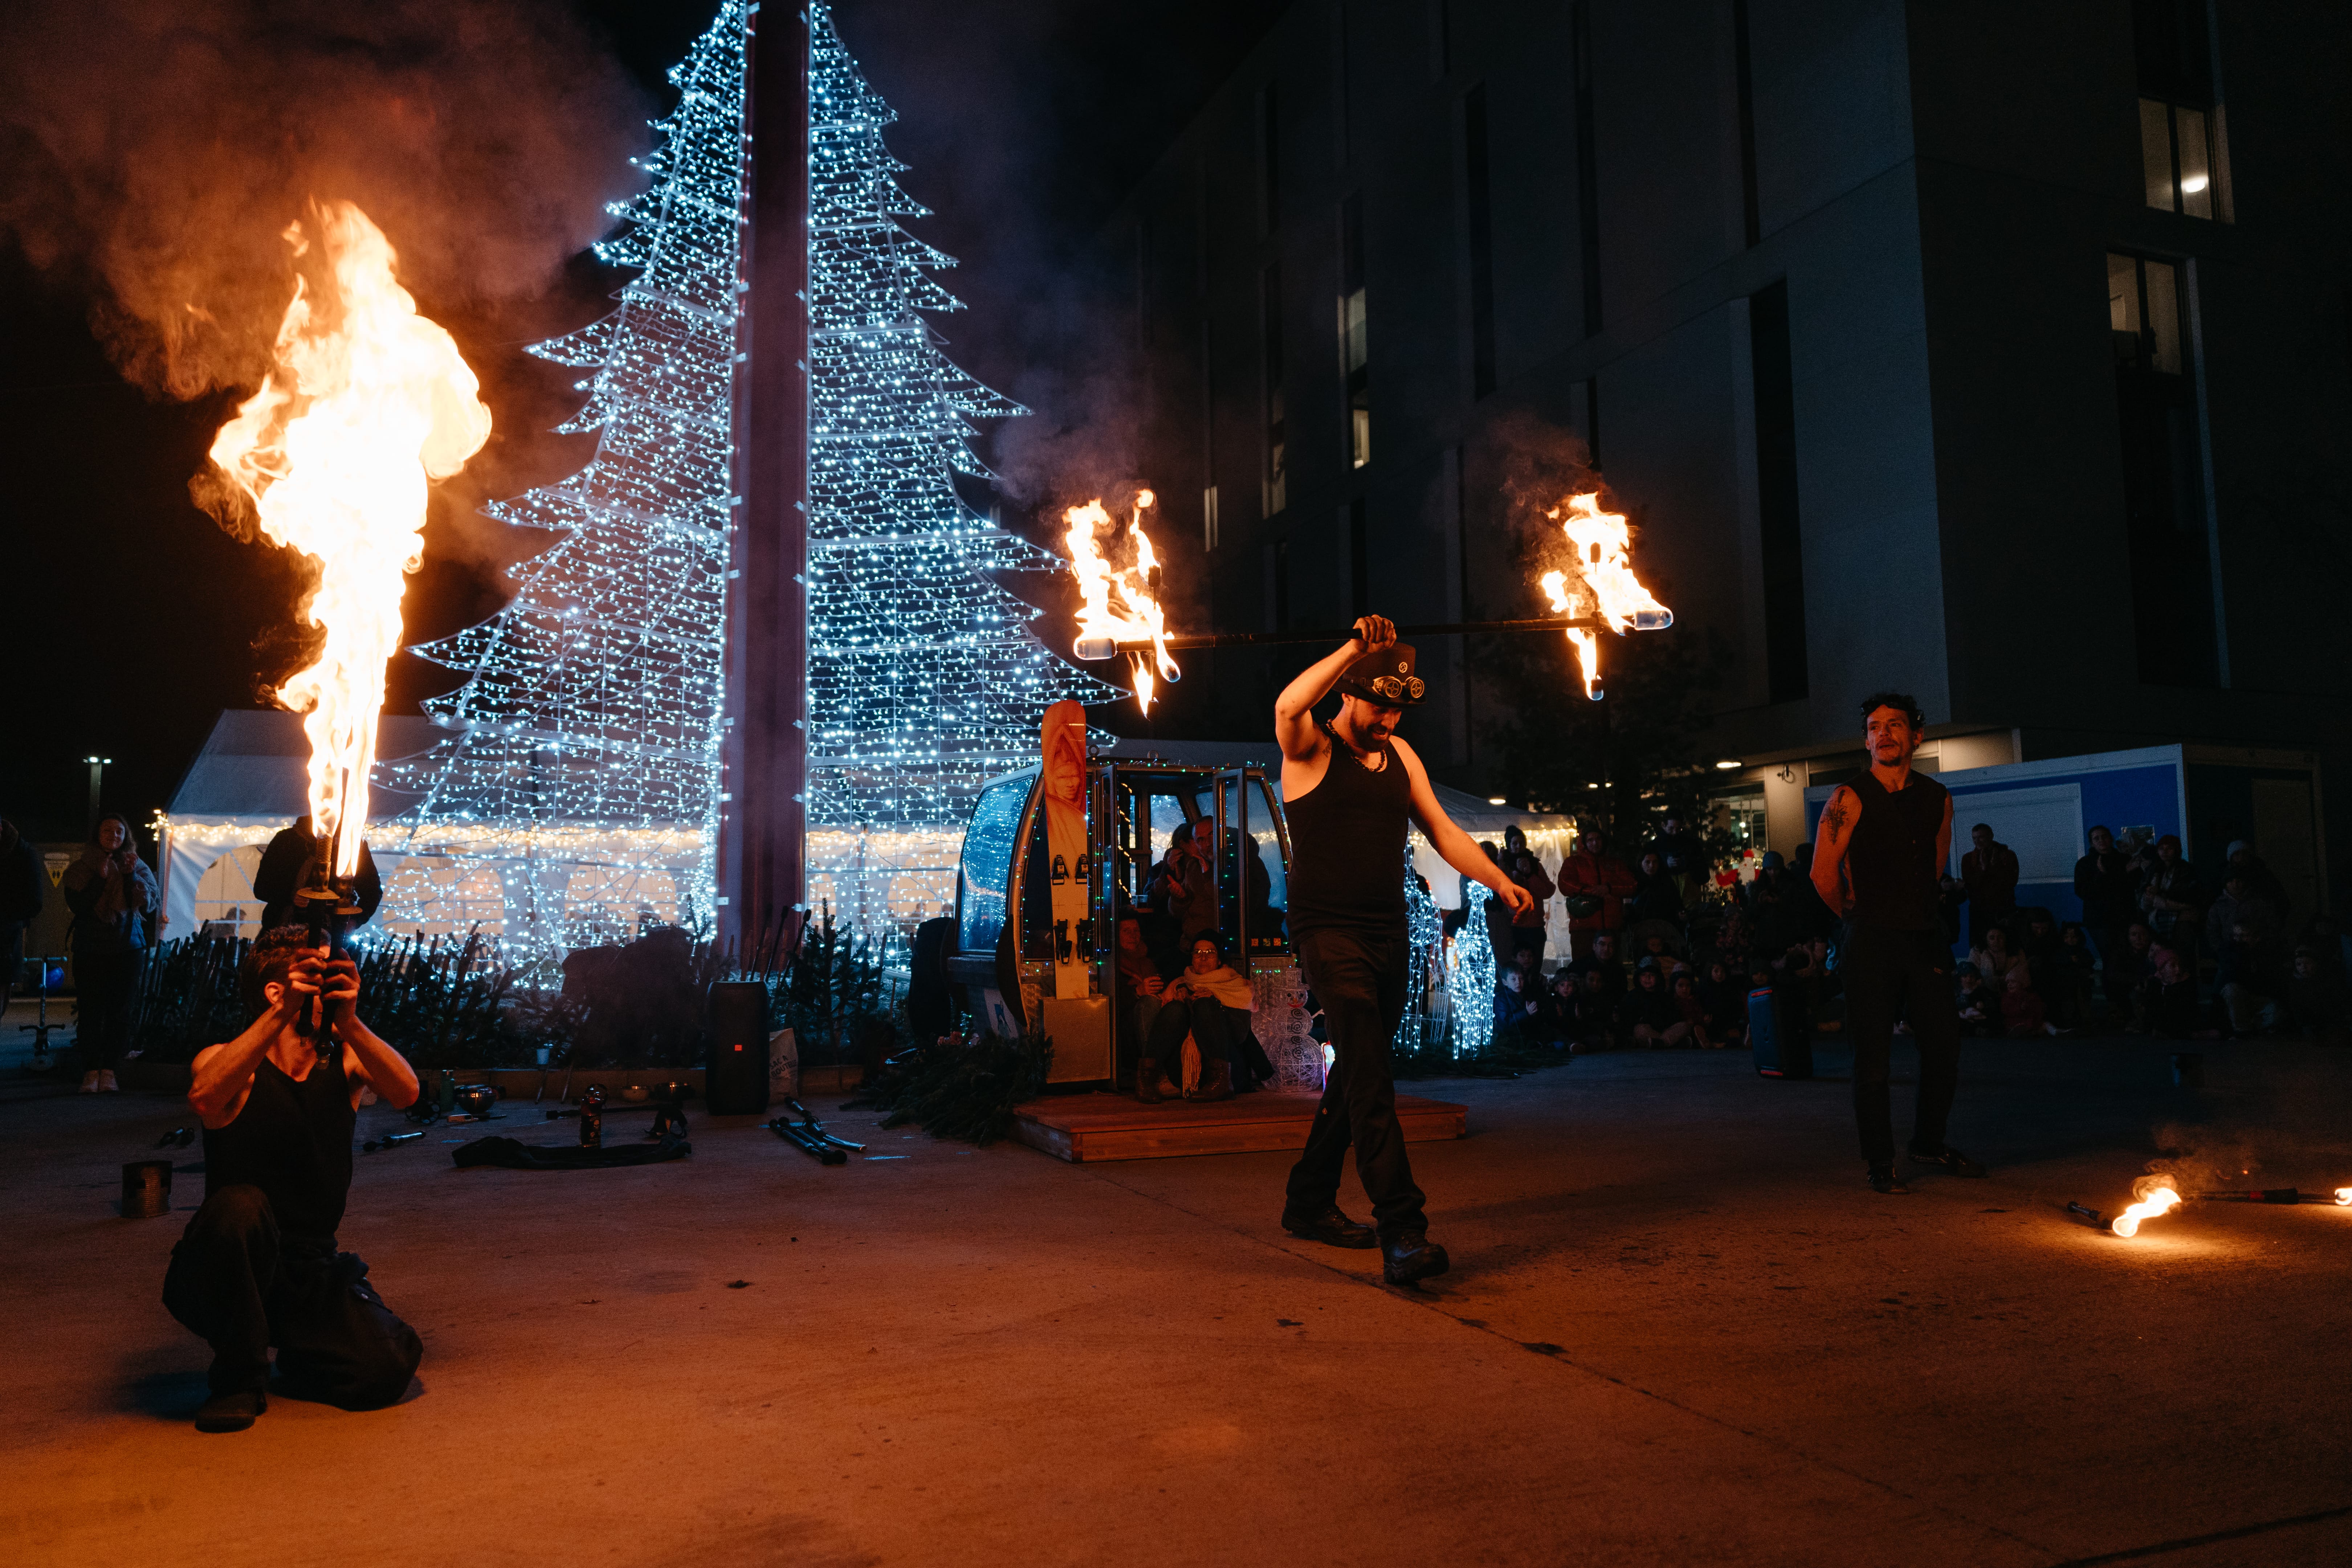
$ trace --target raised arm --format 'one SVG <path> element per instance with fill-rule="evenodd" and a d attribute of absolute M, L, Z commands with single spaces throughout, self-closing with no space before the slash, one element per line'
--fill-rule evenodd
<path fill-rule="evenodd" d="M 1348 668 L 1367 654 L 1392 645 L 1396 640 L 1395 625 L 1385 617 L 1368 616 L 1355 621 L 1355 637 L 1300 673 L 1278 696 L 1275 708 L 1275 735 L 1286 761 L 1306 763 L 1319 755 L 1325 742 L 1312 718 L 1312 710 L 1329 691 Z"/>
<path fill-rule="evenodd" d="M 1849 904 L 1843 881 L 1843 866 L 1859 811 L 1858 798 L 1849 786 L 1840 785 L 1826 803 L 1818 827 L 1811 875 L 1817 891 L 1829 910 L 1843 914 Z M 1939 836 L 1939 866 L 1948 854 L 1949 804 L 1948 799 L 1944 826 Z"/>
<path fill-rule="evenodd" d="M 194 1058 L 188 1102 L 205 1127 L 216 1130 L 228 1124 L 240 1110 L 259 1064 L 279 1030 L 290 1026 L 317 993 L 314 959 L 299 962 L 277 997 L 235 1040 L 202 1050 Z"/>
<path fill-rule="evenodd" d="M 1448 817 L 1435 797 L 1424 768 L 1412 750 L 1401 737 L 1391 737 L 1390 743 L 1406 771 L 1410 790 L 1410 811 L 1415 822 L 1446 862 L 1464 876 L 1489 887 L 1515 914 L 1533 910 L 1535 897 L 1515 881 Z"/>

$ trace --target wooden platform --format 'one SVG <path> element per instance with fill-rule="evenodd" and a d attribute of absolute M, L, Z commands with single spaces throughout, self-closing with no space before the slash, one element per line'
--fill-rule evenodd
<path fill-rule="evenodd" d="M 1194 1103 L 1173 1100 L 1148 1107 L 1129 1097 L 1104 1092 L 1042 1099 L 1016 1110 L 1015 1139 L 1071 1163 L 1213 1153 L 1301 1150 L 1319 1099 L 1318 1095 L 1263 1091 L 1220 1102 Z M 1466 1129 L 1466 1108 L 1462 1104 L 1399 1094 L 1396 1108 L 1408 1142 L 1462 1138 Z"/>

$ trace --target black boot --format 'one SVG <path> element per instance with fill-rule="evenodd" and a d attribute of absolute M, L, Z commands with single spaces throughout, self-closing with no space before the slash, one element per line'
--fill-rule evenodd
<path fill-rule="evenodd" d="M 1222 1058 L 1203 1059 L 1196 1089 L 1188 1098 L 1197 1101 L 1213 1101 L 1230 1100 L 1234 1094 L 1229 1063 Z"/>
<path fill-rule="evenodd" d="M 205 1402 L 194 1418 L 196 1430 L 205 1433 L 225 1433 L 248 1429 L 267 1406 L 267 1394 L 257 1388 L 215 1394 Z"/>
<path fill-rule="evenodd" d="M 1876 1193 L 1890 1194 L 1906 1194 L 1911 1190 L 1895 1173 L 1891 1164 L 1885 1166 L 1871 1166 L 1868 1173 L 1868 1183 Z"/>
<path fill-rule="evenodd" d="M 1285 1212 L 1282 1220 L 1283 1228 L 1295 1237 L 1340 1247 L 1355 1249 L 1371 1248 L 1378 1244 L 1373 1227 L 1352 1221 L 1335 1205 L 1330 1205 L 1319 1214 Z"/>
<path fill-rule="evenodd" d="M 1155 1060 L 1148 1057 L 1138 1060 L 1136 1077 L 1136 1097 L 1141 1104 L 1153 1105 L 1160 1103 L 1163 1098 L 1159 1089 L 1160 1070 Z"/>
<path fill-rule="evenodd" d="M 1428 1240 L 1424 1232 L 1415 1231 L 1381 1240 L 1384 1281 L 1392 1285 L 1406 1285 L 1447 1272 L 1450 1261 L 1444 1247 Z"/>
<path fill-rule="evenodd" d="M 1915 1142 L 1907 1150 L 1908 1158 L 1916 1164 L 1935 1165 L 1964 1177 L 1982 1177 L 1988 1174 L 1985 1167 L 1948 1144 L 1939 1145 L 1931 1152 Z"/>

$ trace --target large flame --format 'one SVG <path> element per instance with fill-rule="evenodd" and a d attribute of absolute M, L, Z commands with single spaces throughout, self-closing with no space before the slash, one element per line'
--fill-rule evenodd
<path fill-rule="evenodd" d="M 1174 682 L 1181 674 L 1167 646 L 1164 615 L 1156 596 L 1160 564 L 1141 523 L 1142 513 L 1157 502 L 1153 491 L 1140 489 L 1136 494 L 1129 521 L 1123 525 L 1097 500 L 1065 510 L 1066 542 L 1082 595 L 1077 628 L 1080 639 L 1100 637 L 1118 642 L 1151 642 L 1153 653 L 1131 655 L 1131 671 L 1139 706 L 1148 713 L 1160 679 Z M 1115 564 L 1104 547 L 1107 540 L 1125 564 Z"/>
<path fill-rule="evenodd" d="M 2169 1185 L 2152 1185 L 2139 1194 L 2136 1201 L 2112 1220 L 2111 1228 L 2115 1235 L 2124 1237 L 2135 1237 L 2143 1220 L 2166 1215 L 2181 1202 L 2179 1193 Z"/>
<path fill-rule="evenodd" d="M 394 280 L 395 253 L 381 231 L 352 204 L 328 201 L 286 230 L 299 272 L 264 385 L 218 433 L 208 456 L 251 500 L 265 537 L 313 558 L 320 578 L 300 613 L 325 634 L 320 658 L 279 688 L 278 700 L 302 714 L 310 749 L 307 795 L 314 830 L 333 839 L 336 874 L 355 874 L 365 822 L 387 659 L 401 646 L 403 579 L 420 563 L 429 481 L 454 475 L 489 437 L 491 414 L 478 399 L 478 384 L 446 330 L 416 313 L 414 299 Z"/>
<path fill-rule="evenodd" d="M 1629 629 L 1660 629 L 1672 624 L 1672 615 L 1636 577 L 1629 563 L 1630 528 L 1625 516 L 1601 510 L 1597 492 L 1573 495 L 1545 515 L 1559 523 L 1572 551 L 1572 572 L 1549 571 L 1539 579 L 1555 612 L 1565 616 L 1600 618 L 1620 634 Z M 1570 628 L 1566 634 L 1576 648 L 1588 698 L 1600 698 L 1597 631 L 1588 628 Z"/>

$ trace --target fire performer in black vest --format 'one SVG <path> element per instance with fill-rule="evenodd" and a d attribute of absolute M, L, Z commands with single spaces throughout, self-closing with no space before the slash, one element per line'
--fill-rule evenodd
<path fill-rule="evenodd" d="M 352 1178 L 355 1111 L 363 1086 L 397 1109 L 415 1103 L 420 1082 L 404 1058 L 357 1017 L 358 967 L 314 941 L 303 925 L 266 931 L 252 951 L 245 981 L 257 1020 L 234 1041 L 207 1047 L 194 1058 L 189 1101 L 205 1126 L 206 1197 L 175 1247 L 163 1292 L 168 1310 L 213 1346 L 210 1394 L 194 1419 L 200 1432 L 247 1428 L 265 1408 L 272 1345 L 284 1393 L 356 1409 L 374 1408 L 400 1399 L 422 1357 L 421 1342 L 365 1280 L 366 1264 L 335 1246 Z"/>
<path fill-rule="evenodd" d="M 1305 1151 L 1290 1174 L 1282 1224 L 1293 1235 L 1344 1247 L 1381 1247 L 1386 1281 L 1401 1285 L 1445 1272 L 1448 1256 L 1427 1238 L 1423 1193 L 1414 1184 L 1395 1107 L 1391 1049 L 1405 1004 L 1410 960 L 1402 878 L 1408 821 L 1416 823 L 1449 865 L 1492 889 L 1515 913 L 1532 907 L 1532 896 L 1510 879 L 1440 808 L 1419 758 L 1393 731 L 1405 709 L 1423 700 L 1412 647 L 1398 643 L 1391 621 L 1368 616 L 1355 622 L 1355 637 L 1296 678 L 1275 704 L 1276 734 L 1284 754 L 1283 790 L 1294 855 L 1288 883 L 1288 926 L 1308 984 L 1322 1008 L 1335 1059 Z M 1351 1143 L 1378 1230 L 1352 1222 L 1336 1205 L 1343 1159 Z M 1336 686 L 1342 697 L 1337 719 L 1318 724 L 1311 710 Z"/>
<path fill-rule="evenodd" d="M 1937 781 L 1912 773 L 1911 762 L 1925 723 L 1913 697 L 1892 691 L 1874 694 L 1862 703 L 1870 767 L 1858 778 L 1836 790 L 1823 807 L 1811 869 L 1814 886 L 1831 909 L 1845 910 L 1847 924 L 1841 962 L 1853 1053 L 1853 1094 L 1869 1184 L 1883 1194 L 1909 1191 L 1895 1173 L 1889 1084 L 1892 1035 L 1898 1016 L 1907 1022 L 1920 1053 L 1919 1080 L 1909 1159 L 1966 1176 L 1983 1176 L 1986 1169 L 1943 1142 L 1958 1084 L 1959 1030 L 1951 979 L 1952 955 L 1938 913 L 1939 873 L 1949 858 L 1952 809 L 1949 795 Z"/>

